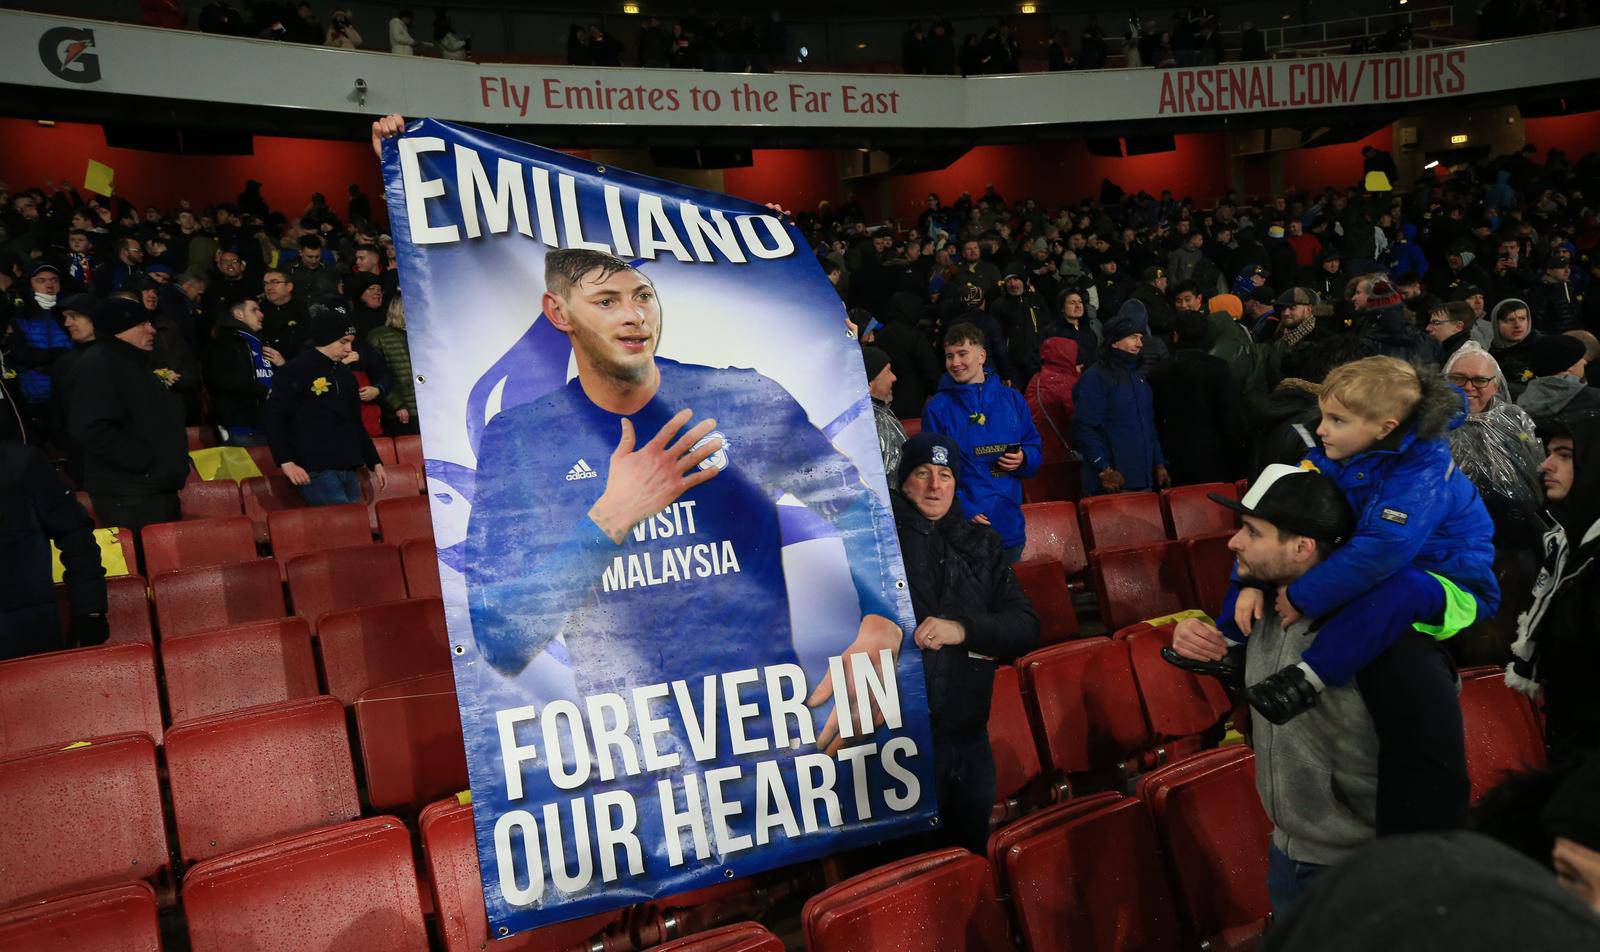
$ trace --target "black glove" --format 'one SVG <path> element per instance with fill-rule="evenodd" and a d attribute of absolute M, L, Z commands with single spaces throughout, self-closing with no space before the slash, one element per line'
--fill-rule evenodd
<path fill-rule="evenodd" d="M 1298 665 L 1292 665 L 1247 688 L 1246 696 L 1251 706 L 1273 724 L 1280 725 L 1315 706 L 1318 700 L 1318 692 Z"/>
<path fill-rule="evenodd" d="M 84 615 L 72 615 L 70 620 L 69 639 L 73 647 L 84 647 L 105 644 L 109 637 L 109 628 L 106 617 L 102 612 Z"/>

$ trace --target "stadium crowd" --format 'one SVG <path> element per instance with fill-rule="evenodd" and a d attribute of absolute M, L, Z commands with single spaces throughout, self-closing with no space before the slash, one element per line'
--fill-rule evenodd
<path fill-rule="evenodd" d="M 939 794 L 949 839 L 982 853 L 996 772 L 986 733 L 994 668 L 1037 647 L 1040 617 L 1012 571 L 1028 539 L 1020 484 L 1046 464 L 1078 464 L 1084 496 L 1249 480 L 1243 499 L 1217 498 L 1244 521 L 1229 547 L 1239 560 L 1226 601 L 1177 626 L 1167 661 L 1222 682 L 1249 703 L 1261 796 L 1275 827 L 1268 879 L 1276 911 L 1286 913 L 1312 881 L 1379 837 L 1475 826 L 1530 857 L 1600 910 L 1600 839 L 1593 822 L 1600 707 L 1589 688 L 1600 662 L 1591 633 L 1600 614 L 1593 564 L 1600 532 L 1600 396 L 1585 377 L 1600 325 L 1600 222 L 1583 197 L 1600 193 L 1600 159 L 1525 150 L 1396 192 L 1393 157 L 1369 148 L 1362 184 L 1257 198 L 1127 194 L 1107 180 L 1096 198 L 1056 207 L 988 188 L 950 200 L 930 193 L 915 220 L 872 222 L 853 201 L 796 214 L 860 341 L 928 674 Z M 416 432 L 416 407 L 392 242 L 376 228 L 371 201 L 353 186 L 341 211 L 316 194 L 298 216 L 274 212 L 254 181 L 232 203 L 158 210 L 48 186 L 5 194 L 0 279 L 5 405 L 0 434 L 12 550 L 34 559 L 46 534 L 64 553 L 72 617 L 67 646 L 103 643 L 107 630 L 84 518 L 61 479 L 86 489 L 102 521 L 132 529 L 178 518 L 177 495 L 189 474 L 185 426 L 207 424 L 230 446 L 264 445 L 309 504 L 359 501 L 359 471 L 385 478 L 371 437 Z M 1456 664 L 1506 664 L 1506 683 L 1541 697 L 1553 772 L 1513 780 L 1469 815 Z M 1 657 L 59 648 L 54 587 L 31 566 L 7 583 Z M 59 477 L 39 449 L 61 459 Z"/>

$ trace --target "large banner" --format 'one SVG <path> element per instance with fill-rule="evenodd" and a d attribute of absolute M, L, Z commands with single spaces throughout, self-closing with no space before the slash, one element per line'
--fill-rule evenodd
<path fill-rule="evenodd" d="M 861 363 L 840 303 L 798 230 L 767 209 L 441 122 L 421 119 L 384 145 L 383 163 L 413 363 L 489 921 L 497 936 L 667 895 L 928 828 L 936 815 L 923 671 Z"/>

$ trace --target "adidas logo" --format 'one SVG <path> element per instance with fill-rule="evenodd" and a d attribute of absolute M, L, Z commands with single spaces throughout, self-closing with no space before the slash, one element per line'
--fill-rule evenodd
<path fill-rule="evenodd" d="M 585 460 L 580 459 L 568 472 L 564 478 L 568 481 L 574 481 L 586 479 L 595 478 L 599 475 Z"/>

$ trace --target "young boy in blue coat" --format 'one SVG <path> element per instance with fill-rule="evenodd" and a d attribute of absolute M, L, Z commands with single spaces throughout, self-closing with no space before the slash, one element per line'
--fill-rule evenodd
<path fill-rule="evenodd" d="M 1345 493 L 1358 517 L 1354 536 L 1333 555 L 1280 592 L 1275 607 L 1287 625 L 1303 616 L 1328 622 L 1301 662 L 1273 675 L 1247 690 L 1252 706 L 1278 724 L 1313 706 L 1324 685 L 1344 685 L 1407 632 L 1402 628 L 1351 623 L 1361 613 L 1334 613 L 1409 565 L 1426 572 L 1442 590 L 1443 609 L 1433 621 L 1414 625 L 1417 631 L 1442 640 L 1498 610 L 1501 593 L 1492 570 L 1494 527 L 1474 486 L 1455 466 L 1444 434 L 1464 413 L 1463 397 L 1436 373 L 1419 373 L 1412 365 L 1392 357 L 1371 357 L 1338 367 L 1326 377 L 1321 398 L 1320 448 L 1310 449 L 1301 464 L 1331 477 Z M 1234 644 L 1247 637 L 1266 597 L 1259 588 L 1234 587 L 1222 610 L 1222 630 Z"/>
<path fill-rule="evenodd" d="M 972 323 L 959 323 L 947 330 L 944 340 L 946 374 L 942 377 L 939 389 L 924 408 L 921 430 L 950 437 L 960 445 L 963 475 L 957 490 L 962 509 L 973 522 L 991 526 L 1001 537 L 1009 563 L 1019 560 L 1027 532 L 1021 510 L 1021 480 L 1035 474 L 1041 462 L 1041 440 L 1024 397 L 984 369 L 987 356 L 984 333 Z"/>

